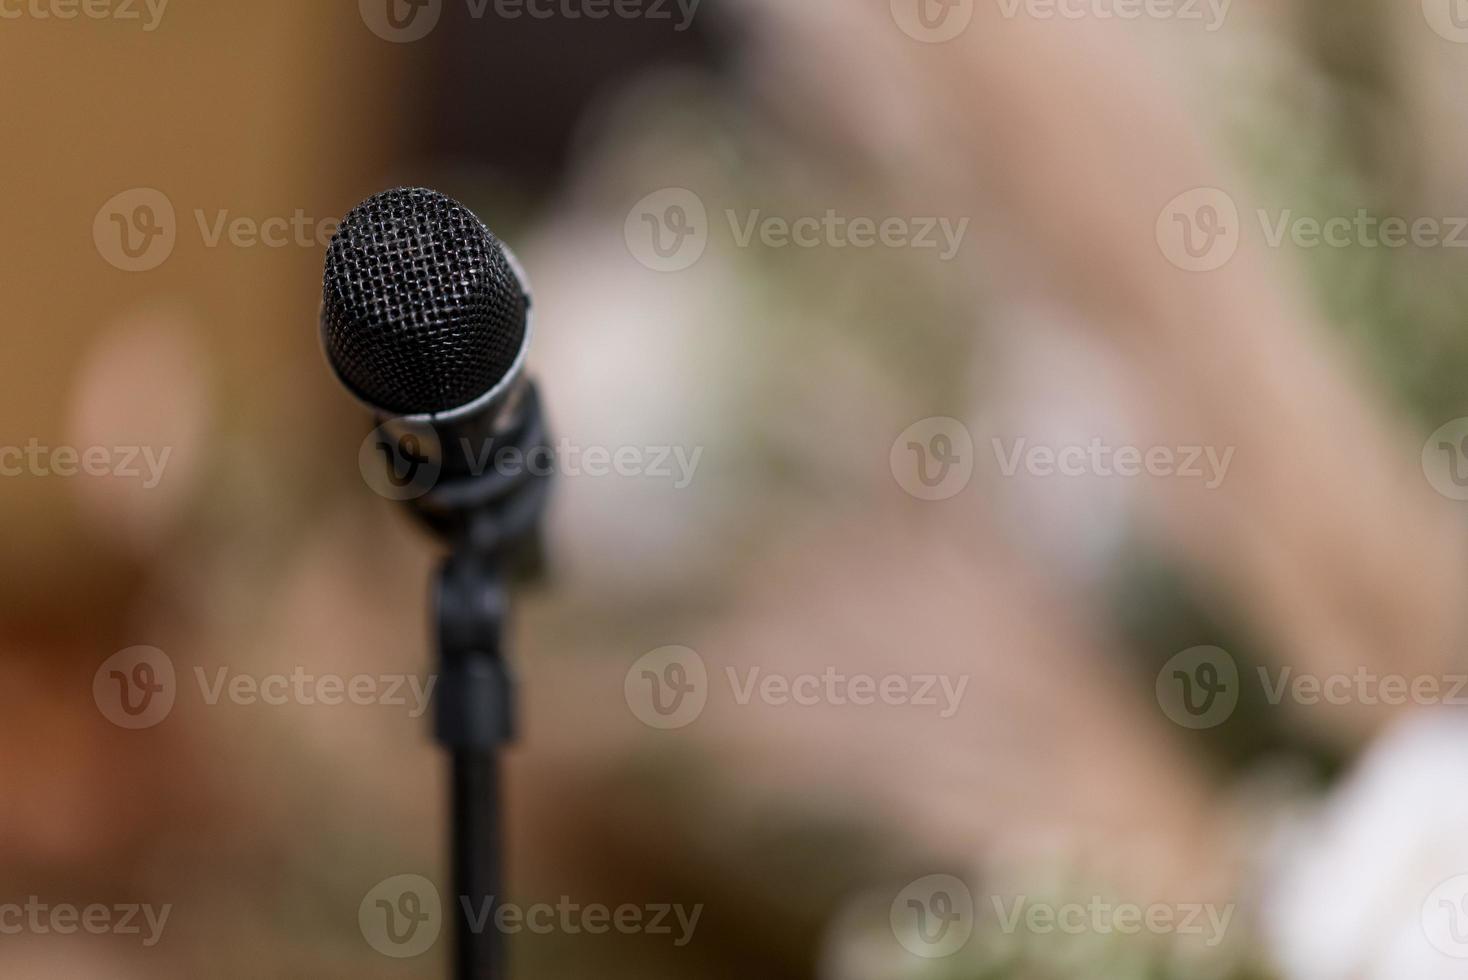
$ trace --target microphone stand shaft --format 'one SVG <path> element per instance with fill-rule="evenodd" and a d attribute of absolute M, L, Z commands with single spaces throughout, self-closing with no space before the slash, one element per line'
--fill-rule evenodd
<path fill-rule="evenodd" d="M 494 750 L 459 748 L 452 752 L 451 828 L 453 893 L 460 907 L 456 909 L 455 976 L 459 980 L 487 980 L 504 977 L 502 941 L 495 920 L 496 906 L 502 896 L 501 811 L 499 760 Z"/>
<path fill-rule="evenodd" d="M 440 633 L 440 680 L 437 693 L 436 734 L 450 758 L 450 856 L 455 944 L 453 976 L 458 980 L 501 980 L 504 976 L 504 944 L 495 913 L 503 901 L 502 828 L 499 750 L 514 738 L 513 683 L 503 656 L 502 637 L 508 598 L 494 561 L 471 551 L 458 551 L 447 560 L 440 572 L 437 599 Z"/>
<path fill-rule="evenodd" d="M 510 583 L 532 579 L 540 570 L 538 523 L 549 492 L 551 469 L 522 467 L 445 481 L 414 503 L 420 518 L 452 543 L 452 551 L 439 568 L 434 591 L 440 678 L 436 693 L 435 737 L 450 757 L 450 831 L 455 947 L 453 966 L 455 980 L 505 980 L 506 946 L 496 913 L 503 901 L 501 750 L 515 739 L 515 684 L 504 650 Z M 518 423 L 497 438 L 501 446 L 519 449 L 522 460 L 551 457 L 535 386 L 525 386 Z"/>

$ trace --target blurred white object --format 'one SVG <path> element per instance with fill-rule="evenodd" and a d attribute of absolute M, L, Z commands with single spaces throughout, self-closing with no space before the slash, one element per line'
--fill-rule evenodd
<path fill-rule="evenodd" d="M 1468 766 L 1468 715 L 1445 710 L 1413 714 L 1382 738 L 1320 813 L 1294 830 L 1287 841 L 1263 908 L 1262 930 L 1287 980 L 1459 980 L 1468 975 Z"/>

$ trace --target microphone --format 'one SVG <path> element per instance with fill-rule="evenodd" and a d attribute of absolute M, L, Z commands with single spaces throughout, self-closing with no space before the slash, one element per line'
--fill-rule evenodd
<path fill-rule="evenodd" d="M 413 445 L 413 455 L 453 480 L 482 472 L 491 441 L 504 438 L 522 419 L 527 387 L 523 372 L 531 336 L 531 299 L 521 267 L 511 253 L 468 208 L 444 194 L 424 188 L 397 188 L 370 197 L 347 213 L 327 250 L 320 321 L 321 339 L 332 370 L 352 395 L 374 412 L 400 445 Z"/>
<path fill-rule="evenodd" d="M 433 731 L 452 759 L 450 812 L 453 907 L 481 908 L 503 896 L 499 835 L 498 750 L 515 736 L 514 683 L 503 653 L 510 581 L 536 577 L 541 569 L 539 526 L 553 469 L 535 386 L 523 374 L 530 338 L 530 298 L 523 273 L 510 252 L 468 208 L 441 193 L 423 188 L 396 188 L 370 197 L 348 213 L 327 249 L 319 330 L 328 362 L 342 384 L 374 413 L 392 438 L 378 441 L 395 476 L 408 455 L 410 479 L 425 465 L 431 477 L 420 496 L 406 498 L 414 513 L 447 541 L 451 549 L 436 576 L 433 603 L 439 663 Z M 467 915 L 455 915 L 454 977 L 464 980 L 498 977 L 503 952 L 497 930 L 475 928 Z M 496 452 L 512 450 L 519 466 L 501 466 Z M 530 463 L 538 453 L 547 461 L 542 467 Z"/>

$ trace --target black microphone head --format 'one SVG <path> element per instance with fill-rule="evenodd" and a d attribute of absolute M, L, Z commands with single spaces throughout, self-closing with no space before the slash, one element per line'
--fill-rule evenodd
<path fill-rule="evenodd" d="M 454 414 L 487 401 L 509 387 L 521 371 L 528 340 L 528 294 L 515 260 L 470 210 L 445 195 L 423 188 L 399 188 L 375 195 L 348 212 L 327 250 L 320 329 L 327 356 L 338 377 L 357 397 L 379 411 L 404 416 Z"/>

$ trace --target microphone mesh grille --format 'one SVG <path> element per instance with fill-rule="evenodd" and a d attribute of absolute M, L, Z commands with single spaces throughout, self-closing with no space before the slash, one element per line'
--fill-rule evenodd
<path fill-rule="evenodd" d="M 422 188 L 400 188 L 372 196 L 348 213 L 327 251 L 323 289 L 322 334 L 329 361 L 352 392 L 373 407 L 405 415 L 441 412 L 461 407 L 484 395 L 509 374 L 525 342 L 527 296 L 501 245 L 471 211 L 445 195 Z"/>

